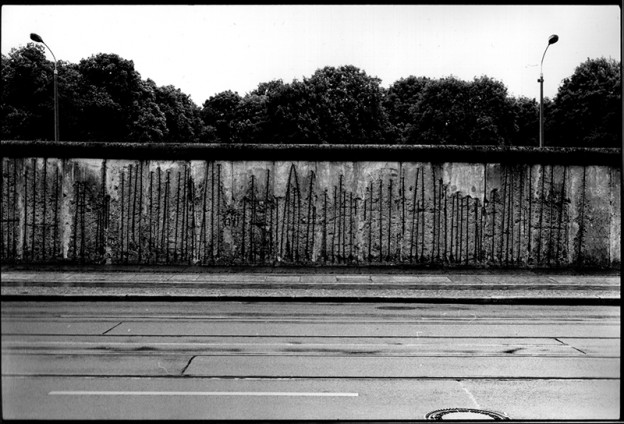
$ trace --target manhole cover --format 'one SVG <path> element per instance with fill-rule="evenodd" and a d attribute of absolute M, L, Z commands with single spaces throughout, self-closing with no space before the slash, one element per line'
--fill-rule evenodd
<path fill-rule="evenodd" d="M 425 419 L 430 420 L 510 420 L 504 413 L 478 409 L 464 408 L 449 408 L 447 409 L 443 409 L 430 412 L 425 415 Z"/>

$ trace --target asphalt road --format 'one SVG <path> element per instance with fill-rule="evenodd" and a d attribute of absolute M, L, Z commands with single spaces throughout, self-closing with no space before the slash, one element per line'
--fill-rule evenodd
<path fill-rule="evenodd" d="M 620 308 L 613 306 L 423 304 L 403 303 L 204 302 L 19 302 L 2 302 L 2 410 L 4 419 L 348 419 L 422 420 L 428 412 L 448 408 L 465 408 L 495 411 L 517 420 L 544 419 L 618 419 L 620 415 Z"/>

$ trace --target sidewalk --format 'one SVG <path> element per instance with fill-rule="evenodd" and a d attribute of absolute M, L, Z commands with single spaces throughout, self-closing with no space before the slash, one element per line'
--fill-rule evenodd
<path fill-rule="evenodd" d="M 118 298 L 208 299 L 227 298 L 283 300 L 287 299 L 333 301 L 377 300 L 382 301 L 451 301 L 474 302 L 521 301 L 587 303 L 615 303 L 620 301 L 620 275 L 616 272 L 595 273 L 583 275 L 562 272 L 557 274 L 548 272 L 520 271 L 462 270 L 397 272 L 356 270 L 335 272 L 324 270 L 282 270 L 270 272 L 245 271 L 237 272 L 204 271 L 200 272 L 146 269 L 97 271 L 93 270 L 24 270 L 8 269 L 2 271 L 1 295 L 3 299 L 36 297 L 71 298 L 77 297 Z"/>

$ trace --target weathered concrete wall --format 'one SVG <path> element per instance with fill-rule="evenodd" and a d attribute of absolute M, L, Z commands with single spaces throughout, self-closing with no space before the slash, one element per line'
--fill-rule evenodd
<path fill-rule="evenodd" d="M 259 154 L 257 160 L 212 158 L 187 160 L 155 158 L 121 158 L 22 157 L 14 152 L 2 158 L 2 263 L 67 262 L 98 264 L 171 264 L 230 265 L 235 264 L 475 266 L 536 267 L 620 267 L 620 210 L 621 168 L 610 161 L 592 164 L 565 160 L 571 152 L 558 152 L 563 160 L 546 163 L 483 162 L 441 161 L 424 155 L 424 160 L 375 160 L 374 154 L 361 160 L 321 160 L 317 157 L 271 160 Z"/>

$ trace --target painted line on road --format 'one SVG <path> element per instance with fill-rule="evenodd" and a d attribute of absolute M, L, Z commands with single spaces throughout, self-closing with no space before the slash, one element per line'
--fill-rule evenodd
<path fill-rule="evenodd" d="M 198 392 L 176 391 L 165 391 L 161 392 L 157 391 L 52 391 L 47 394 L 55 397 L 55 395 L 78 396 L 278 396 L 301 397 L 358 397 L 359 393 L 338 393 L 316 392 Z"/>

